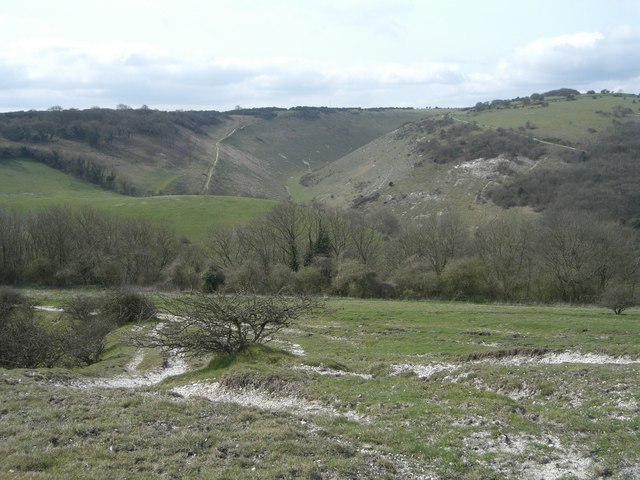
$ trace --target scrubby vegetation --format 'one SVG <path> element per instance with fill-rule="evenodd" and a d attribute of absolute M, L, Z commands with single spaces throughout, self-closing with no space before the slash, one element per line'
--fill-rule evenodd
<path fill-rule="evenodd" d="M 286 297 L 278 295 L 264 296 L 237 294 L 230 295 L 220 294 L 201 294 L 193 296 L 165 299 L 163 309 L 166 314 L 152 336 L 139 332 L 132 338 L 137 345 L 145 347 L 158 347 L 196 356 L 215 354 L 231 355 L 240 352 L 253 345 L 270 341 L 279 332 L 303 315 L 317 310 L 319 303 L 312 297 Z"/>
<path fill-rule="evenodd" d="M 130 325 L 112 333 L 99 363 L 68 369 L 0 369 L 0 415 L 4 437 L 0 445 L 0 469 L 4 477 L 105 478 L 195 477 L 275 480 L 285 478 L 431 478 L 475 480 L 479 478 L 638 478 L 640 459 L 637 412 L 639 390 L 640 318 L 636 309 L 622 320 L 599 309 L 570 306 L 477 305 L 468 303 L 328 299 L 328 308 L 300 319 L 290 328 L 279 331 L 277 343 L 249 348 L 240 353 L 193 359 L 188 374 L 166 378 L 156 373 L 169 371 L 162 362 L 176 360 L 153 349 L 135 349 L 121 344 Z M 38 301 L 70 294 L 46 291 Z M 285 351 L 294 345 L 296 354 Z"/>
<path fill-rule="evenodd" d="M 457 123 L 449 116 L 439 119 L 427 119 L 417 123 L 415 127 L 420 133 L 437 137 L 418 141 L 414 149 L 414 153 L 440 164 L 456 161 L 467 161 L 480 158 L 494 158 L 502 155 L 508 158 L 514 158 L 520 156 L 537 159 L 546 153 L 546 148 L 528 136 L 512 131 L 500 128 L 495 130 L 484 131 L 472 123 Z"/>
<path fill-rule="evenodd" d="M 99 360 L 106 347 L 106 337 L 112 330 L 127 323 L 148 319 L 155 313 L 155 309 L 148 298 L 142 294 L 130 291 L 115 291 L 105 295 L 80 294 L 66 298 L 62 310 L 50 312 L 35 309 L 32 300 L 18 291 L 3 286 L 0 290 L 0 368 L 31 368 L 61 366 L 68 367 L 93 364 Z"/>
<path fill-rule="evenodd" d="M 540 210 L 549 208 L 554 209 L 561 208 L 592 212 L 602 218 L 616 219 L 636 228 L 640 226 L 640 195 L 637 186 L 640 182 L 640 172 L 637 154 L 640 148 L 640 122 L 630 122 L 617 125 L 588 146 L 588 154 L 567 156 L 568 161 L 565 165 L 548 164 L 516 178 L 511 183 L 493 188 L 490 194 L 492 199 L 501 206 L 508 207 L 520 205 L 528 205 Z"/>

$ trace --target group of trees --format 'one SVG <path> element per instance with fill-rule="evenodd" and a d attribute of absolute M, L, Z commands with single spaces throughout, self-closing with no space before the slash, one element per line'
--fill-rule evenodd
<path fill-rule="evenodd" d="M 283 290 L 367 297 L 439 298 L 478 300 L 595 302 L 615 292 L 625 291 L 630 298 L 635 290 L 638 271 L 638 246 L 634 230 L 576 212 L 550 211 L 541 217 L 528 219 L 510 211 L 473 225 L 452 212 L 440 212 L 403 222 L 386 212 L 367 216 L 336 210 L 329 211 L 303 207 L 290 203 L 278 205 L 266 218 L 247 226 L 219 229 L 211 234 L 205 253 L 211 268 L 223 273 L 225 287 L 270 292 Z"/>
<path fill-rule="evenodd" d="M 147 285 L 159 282 L 163 271 L 176 256 L 178 243 L 174 233 L 165 228 L 141 219 L 127 219 L 105 214 L 91 208 L 51 207 L 31 214 L 10 210 L 0 209 L 0 284 L 10 285 L 31 284 L 57 286 L 90 285 L 118 286 L 123 285 Z"/>
<path fill-rule="evenodd" d="M 541 93 L 534 93 L 527 97 L 518 97 L 511 99 L 496 99 L 490 102 L 477 102 L 474 109 L 477 112 L 493 109 L 516 108 L 528 106 L 533 104 L 543 106 L 548 106 L 544 98 L 553 97 L 562 97 L 569 101 L 576 100 L 576 96 L 582 95 L 579 91 L 571 88 L 560 88 Z M 595 92 L 591 90 L 586 94 L 594 94 Z M 600 93 L 611 93 L 607 90 L 604 90 Z"/>
<path fill-rule="evenodd" d="M 465 300 L 597 302 L 607 297 L 609 302 L 633 301 L 638 274 L 638 247 L 636 230 L 574 211 L 547 210 L 543 215 L 529 218 L 508 210 L 495 217 L 473 223 L 449 210 L 402 221 L 387 211 L 366 215 L 356 211 L 330 210 L 281 202 L 264 217 L 247 225 L 221 227 L 212 231 L 206 241 L 198 244 L 178 240 L 173 232 L 149 222 L 112 217 L 88 208 L 79 209 L 52 207 L 30 215 L 0 209 L 0 284 L 33 284 L 63 286 L 96 284 L 105 286 L 146 285 L 201 291 L 250 291 L 264 293 L 330 294 L 363 297 L 461 299 Z"/>
<path fill-rule="evenodd" d="M 51 143 L 61 139 L 76 141 L 87 144 L 93 148 L 108 146 L 121 139 L 127 139 L 134 135 L 145 135 L 169 141 L 174 138 L 180 126 L 196 133 L 201 133 L 203 126 L 219 123 L 223 114 L 214 111 L 168 112 L 159 111 L 143 107 L 139 109 L 123 108 L 112 109 L 96 108 L 82 110 L 53 107 L 47 111 L 12 112 L 0 114 L 0 134 L 7 139 L 16 142 L 43 144 Z"/>

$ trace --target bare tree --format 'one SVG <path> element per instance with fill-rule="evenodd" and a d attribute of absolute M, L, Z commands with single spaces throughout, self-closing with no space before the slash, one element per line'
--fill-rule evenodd
<path fill-rule="evenodd" d="M 239 242 L 237 230 L 230 226 L 223 225 L 211 231 L 208 238 L 207 244 L 211 253 L 213 254 L 213 261 L 216 266 L 222 268 L 234 268 L 240 263 L 242 250 L 239 247 Z"/>
<path fill-rule="evenodd" d="M 137 345 L 147 347 L 159 347 L 196 355 L 216 353 L 228 354 L 240 351 L 251 344 L 268 342 L 279 331 L 304 314 L 314 311 L 320 304 L 312 297 L 297 297 L 293 298 L 276 295 L 269 296 L 241 295 L 200 294 L 192 296 L 173 299 L 167 299 L 164 309 L 167 314 L 151 335 L 137 335 L 131 338 Z"/>
<path fill-rule="evenodd" d="M 25 222 L 21 220 L 15 212 L 2 209 L 0 209 L 0 282 L 12 284 L 19 282 L 22 278 L 28 254 Z"/>
<path fill-rule="evenodd" d="M 278 205 L 271 210 L 267 216 L 267 223 L 273 230 L 279 247 L 284 257 L 286 263 L 292 271 L 297 271 L 300 266 L 300 254 L 301 250 L 300 241 L 304 232 L 308 227 L 308 211 L 303 207 L 291 202 L 286 202 Z"/>
<path fill-rule="evenodd" d="M 506 299 L 513 299 L 519 289 L 527 297 L 532 273 L 534 237 L 532 224 L 515 215 L 504 214 L 500 217 L 496 217 L 478 226 L 474 235 L 474 250 L 484 263 L 490 275 L 490 283 L 496 284 L 499 293 Z"/>
<path fill-rule="evenodd" d="M 346 250 L 349 243 L 350 220 L 344 211 L 336 208 L 334 208 L 326 212 L 324 216 L 327 230 L 330 239 L 332 252 L 333 256 L 339 261 Z"/>
<path fill-rule="evenodd" d="M 546 218 L 538 240 L 538 244 L 543 264 L 552 274 L 563 299 L 569 301 L 590 301 L 595 299 L 605 291 L 609 283 L 615 280 L 626 282 L 633 278 L 637 270 L 637 253 L 634 247 L 635 233 L 629 229 L 625 229 L 614 223 L 601 221 L 595 218 L 569 211 L 553 212 Z"/>
<path fill-rule="evenodd" d="M 382 250 L 382 240 L 379 233 L 374 229 L 367 225 L 365 221 L 354 218 L 350 221 L 349 232 L 349 242 L 355 256 L 362 264 L 371 266 L 378 258 Z"/>
<path fill-rule="evenodd" d="M 236 233 L 241 252 L 243 253 L 242 264 L 253 257 L 259 264 L 262 270 L 263 276 L 268 276 L 275 258 L 275 249 L 273 233 L 269 225 L 264 221 L 258 221 L 249 225 L 237 228 Z"/>
<path fill-rule="evenodd" d="M 437 275 L 441 274 L 452 259 L 461 255 L 467 242 L 468 233 L 464 224 L 457 214 L 447 212 L 440 215 L 434 215 L 425 219 L 421 219 L 406 227 L 400 241 L 406 257 L 415 255 L 428 261 Z"/>

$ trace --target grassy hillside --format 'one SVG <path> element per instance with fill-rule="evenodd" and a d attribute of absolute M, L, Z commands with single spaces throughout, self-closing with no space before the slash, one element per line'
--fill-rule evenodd
<path fill-rule="evenodd" d="M 312 165 L 332 161 L 406 122 L 420 119 L 426 111 L 393 109 L 367 110 L 299 107 L 292 109 L 275 109 L 267 115 L 263 109 L 230 112 L 226 114 L 215 112 L 163 112 L 146 109 L 113 110 L 101 109 L 36 112 L 17 112 L 0 114 L 0 159 L 30 158 L 46 164 L 84 181 L 121 193 L 143 196 L 163 194 L 216 194 L 280 199 L 287 198 L 286 183 L 290 175 L 306 171 Z"/>
<path fill-rule="evenodd" d="M 564 184 L 576 175 L 565 168 L 573 155 L 598 151 L 597 144 L 611 127 L 640 118 L 640 101 L 636 95 L 597 94 L 490 102 L 470 109 L 443 110 L 367 109 L 339 109 L 308 107 L 239 110 L 222 114 L 216 112 L 92 111 L 32 112 L 0 115 L 0 157 L 7 159 L 29 159 L 43 162 L 83 181 L 125 193 L 142 194 L 209 194 L 310 202 L 314 199 L 330 205 L 368 209 L 390 209 L 398 215 L 411 217 L 455 207 L 473 216 L 490 215 L 498 209 L 491 199 L 505 206 L 543 207 L 546 194 L 522 180 L 543 170 L 545 178 L 533 180 L 535 185 L 551 184 L 547 178 L 561 172 Z M 161 217 L 160 200 L 127 201 L 150 217 Z M 617 174 L 607 174 L 607 192 L 616 192 Z M 638 216 L 633 208 L 623 208 L 625 222 Z M 585 205 L 585 199 L 575 197 L 571 205 Z M 190 231 L 203 224 L 192 217 Z M 591 181 L 593 175 L 579 171 L 581 178 Z M 57 186 L 63 199 L 68 185 Z M 526 198 L 520 198 L 521 185 L 526 184 Z M 607 195 L 614 202 L 634 203 Z M 167 205 L 180 204 L 178 200 L 167 201 Z M 628 172 L 632 165 L 616 171 Z M 581 167 L 590 171 L 590 162 Z"/>
<path fill-rule="evenodd" d="M 587 145 L 593 140 L 596 133 L 601 132 L 612 126 L 615 121 L 624 118 L 624 109 L 631 109 L 626 115 L 640 115 L 640 101 L 636 95 L 626 94 L 601 94 L 589 95 L 583 94 L 570 101 L 563 97 L 553 97 L 545 99 L 546 106 L 538 105 L 533 105 L 516 108 L 508 108 L 492 109 L 479 112 L 469 111 L 458 117 L 489 128 L 510 128 L 523 131 L 541 139 L 560 139 L 570 144 Z"/>
<path fill-rule="evenodd" d="M 220 127 L 231 120 L 217 112 L 164 112 L 147 109 L 128 109 L 114 110 L 94 108 L 87 110 L 74 110 L 13 112 L 0 115 L 0 157 L 5 158 L 26 157 L 37 160 L 82 180 L 122 193 L 141 195 L 164 193 L 198 193 L 202 186 L 202 177 L 212 160 L 212 152 L 216 139 L 208 137 L 203 129 Z"/>
<path fill-rule="evenodd" d="M 212 227 L 223 224 L 246 223 L 265 213 L 274 205 L 273 201 L 237 197 L 201 196 L 188 195 L 178 196 L 131 197 L 110 192 L 74 179 L 63 173 L 37 162 L 24 160 L 0 160 L 0 206 L 10 207 L 25 210 L 41 208 L 55 204 L 80 205 L 89 205 L 104 211 L 132 217 L 140 216 L 172 228 L 177 232 L 195 240 L 202 239 Z"/>
<path fill-rule="evenodd" d="M 325 204 L 345 208 L 353 207 L 366 210 L 389 209 L 399 216 L 408 218 L 439 211 L 451 209 L 473 216 L 488 215 L 500 208 L 484 199 L 485 190 L 501 176 L 497 171 L 500 161 L 478 162 L 437 162 L 421 152 L 419 145 L 439 137 L 439 132 L 427 133 L 419 122 L 404 127 L 372 142 L 350 154 L 307 175 L 292 180 L 290 190 L 300 202 L 315 200 Z M 445 118 L 452 123 L 448 114 L 433 118 L 436 123 Z"/>
<path fill-rule="evenodd" d="M 492 191 L 544 170 L 546 176 L 542 183 L 548 184 L 551 177 L 559 175 L 569 182 L 573 175 L 564 166 L 593 155 L 606 156 L 598 145 L 614 126 L 639 118 L 640 104 L 636 95 L 597 95 L 577 95 L 573 101 L 562 97 L 550 97 L 539 103 L 508 102 L 508 107 L 458 110 L 445 113 L 406 125 L 394 132 L 379 138 L 338 160 L 290 180 L 290 193 L 301 202 L 315 200 L 331 205 L 369 209 L 391 209 L 399 215 L 414 217 L 421 214 L 453 208 L 473 216 L 490 215 L 499 208 L 488 199 Z M 509 192 L 509 201 L 505 200 L 500 204 L 539 206 L 526 200 L 513 200 L 513 194 Z M 594 162 L 583 163 L 582 170 L 595 168 L 593 175 L 599 179 L 602 175 L 595 171 L 605 167 Z M 627 182 L 624 178 L 612 179 L 607 176 L 607 191 L 615 192 L 615 182 Z M 540 198 L 548 193 L 536 192 L 529 193 L 529 198 Z M 580 171 L 580 177 L 589 182 L 590 175 Z M 626 209 L 623 220 L 635 216 Z M 625 200 L 616 197 L 614 204 Z"/>
<path fill-rule="evenodd" d="M 305 317 L 266 348 L 252 348 L 238 355 L 216 358 L 207 365 L 208 358 L 189 359 L 189 373 L 168 378 L 177 358 L 164 358 L 157 350 L 139 351 L 121 342 L 126 328 L 113 334 L 101 362 L 74 370 L 0 370 L 0 414 L 6 437 L 0 444 L 0 469 L 7 477 L 104 478 L 177 476 L 236 479 L 317 478 L 437 478 L 448 479 L 510 478 L 637 478 L 640 474 L 640 440 L 637 434 L 640 375 L 640 315 L 636 309 L 620 318 L 597 308 L 488 305 L 434 302 L 361 301 L 344 299 L 330 301 L 327 310 Z M 40 292 L 39 305 L 51 305 L 60 292 Z"/>

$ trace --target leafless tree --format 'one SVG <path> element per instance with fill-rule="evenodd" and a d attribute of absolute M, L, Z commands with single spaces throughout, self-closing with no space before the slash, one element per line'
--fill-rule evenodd
<path fill-rule="evenodd" d="M 211 294 L 200 294 L 167 300 L 164 309 L 166 314 L 151 334 L 144 335 L 138 334 L 132 338 L 137 345 L 147 347 L 157 347 L 197 355 L 216 353 L 228 354 L 240 351 L 251 344 L 268 342 L 279 331 L 304 314 L 314 311 L 319 305 L 317 300 L 311 297 L 286 297 L 278 295 L 264 296 L 236 294 L 231 295 Z"/>
<path fill-rule="evenodd" d="M 349 244 L 353 252 L 353 256 L 364 265 L 371 266 L 379 257 L 382 251 L 382 240 L 380 234 L 363 220 L 353 217 L 349 225 Z"/>
<path fill-rule="evenodd" d="M 278 205 L 271 210 L 267 216 L 267 223 L 273 231 L 278 245 L 283 255 L 285 262 L 292 271 L 297 271 L 300 266 L 301 247 L 300 243 L 303 236 L 308 227 L 308 212 L 306 208 L 291 202 L 285 202 Z"/>
<path fill-rule="evenodd" d="M 213 256 L 213 262 L 217 267 L 224 268 L 234 268 L 241 262 L 241 251 L 238 236 L 237 229 L 230 226 L 220 226 L 209 233 L 207 244 L 209 250 Z"/>
<path fill-rule="evenodd" d="M 532 273 L 534 239 L 533 230 L 533 225 L 518 215 L 503 214 L 487 221 L 478 226 L 474 235 L 474 248 L 475 252 L 485 264 L 487 270 L 490 274 L 489 282 L 496 284 L 499 295 L 507 299 L 513 299 L 520 288 L 524 296 L 528 296 L 530 281 Z"/>
<path fill-rule="evenodd" d="M 350 220 L 344 211 L 336 208 L 329 210 L 324 214 L 325 224 L 331 243 L 332 253 L 336 260 L 340 261 L 349 243 Z"/>
<path fill-rule="evenodd" d="M 13 284 L 18 282 L 22 279 L 28 252 L 26 233 L 24 223 L 15 212 L 3 209 L 0 209 L 0 282 L 4 283 Z"/>
<path fill-rule="evenodd" d="M 415 255 L 428 261 L 437 275 L 441 274 L 452 259 L 461 255 L 468 240 L 468 232 L 466 226 L 456 213 L 446 212 L 440 215 L 433 215 L 427 218 L 422 218 L 405 227 L 405 231 L 401 237 L 400 242 L 407 258 Z"/>

